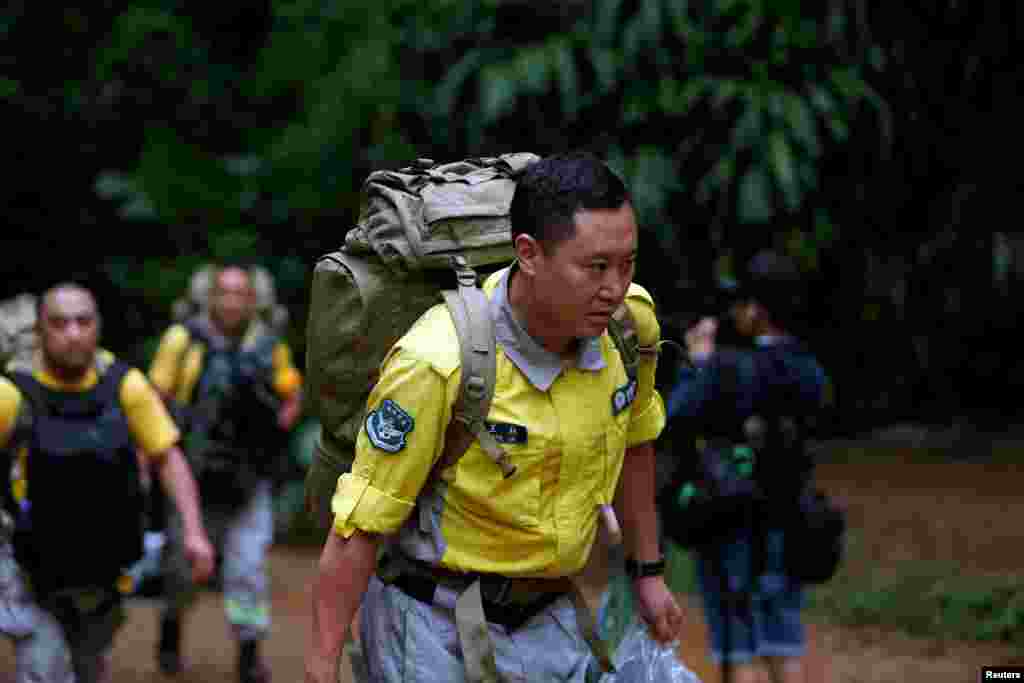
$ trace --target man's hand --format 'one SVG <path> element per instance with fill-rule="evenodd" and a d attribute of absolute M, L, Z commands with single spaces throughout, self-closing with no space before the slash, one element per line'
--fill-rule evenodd
<path fill-rule="evenodd" d="M 330 656 L 321 656 L 313 654 L 307 654 L 305 664 L 305 683 L 337 683 L 339 674 L 340 662 L 340 657 Z"/>
<path fill-rule="evenodd" d="M 185 555 L 192 568 L 192 582 L 197 583 L 203 583 L 211 576 L 214 566 L 214 550 L 207 537 L 204 533 L 191 533 L 185 535 L 183 539 L 183 547 Z"/>
<path fill-rule="evenodd" d="M 677 639 L 680 635 L 684 619 L 682 610 L 661 576 L 642 577 L 633 581 L 633 588 L 638 600 L 639 615 L 647 625 L 652 637 L 660 643 L 669 643 Z"/>
<path fill-rule="evenodd" d="M 695 362 L 702 360 L 715 351 L 715 338 L 718 327 L 717 320 L 713 317 L 704 317 L 685 333 L 685 340 L 690 359 Z"/>

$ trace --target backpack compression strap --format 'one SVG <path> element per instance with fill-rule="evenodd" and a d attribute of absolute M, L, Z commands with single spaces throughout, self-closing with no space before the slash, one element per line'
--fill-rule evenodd
<path fill-rule="evenodd" d="M 488 310 L 488 298 L 478 286 L 476 273 L 460 255 L 452 256 L 452 265 L 458 279 L 458 290 L 446 290 L 442 293 L 453 318 L 460 346 L 461 360 L 461 378 L 458 396 L 453 407 L 452 431 L 448 437 L 440 469 L 453 465 L 468 449 L 475 438 L 484 451 L 500 468 L 505 478 L 512 476 L 516 471 L 507 454 L 487 428 L 485 421 L 494 395 L 496 379 L 496 347 L 494 325 Z"/>

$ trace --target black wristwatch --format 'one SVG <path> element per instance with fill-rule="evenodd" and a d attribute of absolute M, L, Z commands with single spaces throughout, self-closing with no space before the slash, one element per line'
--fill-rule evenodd
<path fill-rule="evenodd" d="M 632 558 L 625 559 L 625 570 L 630 579 L 635 580 L 641 578 L 664 575 L 666 563 L 663 555 L 659 560 L 648 562 L 639 562 Z"/>

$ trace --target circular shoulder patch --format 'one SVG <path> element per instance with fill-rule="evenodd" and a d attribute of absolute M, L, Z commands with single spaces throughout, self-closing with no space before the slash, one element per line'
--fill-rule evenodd
<path fill-rule="evenodd" d="M 414 428 L 414 418 L 410 415 L 391 399 L 385 399 L 378 408 L 368 413 L 365 423 L 366 433 L 373 446 L 388 453 L 396 453 L 402 450 L 407 444 L 407 436 Z"/>

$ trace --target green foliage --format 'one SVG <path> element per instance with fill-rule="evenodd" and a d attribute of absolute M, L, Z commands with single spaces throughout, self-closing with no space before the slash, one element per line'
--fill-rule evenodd
<path fill-rule="evenodd" d="M 67 106 L 134 101 L 152 102 L 135 121 L 140 150 L 131 163 L 102 171 L 94 181 L 97 194 L 118 204 L 121 217 L 172 226 L 206 225 L 206 238 L 181 240 L 182 248 L 269 259 L 275 240 L 261 237 L 280 229 L 303 243 L 302 257 L 336 246 L 357 212 L 359 185 L 369 170 L 423 156 L 450 158 L 518 149 L 547 153 L 570 147 L 587 147 L 603 154 L 630 184 L 639 216 L 670 263 L 683 263 L 700 235 L 722 253 L 740 248 L 766 229 L 791 235 L 786 243 L 810 272 L 818 268 L 820 253 L 834 245 L 836 220 L 820 200 L 822 168 L 831 151 L 851 144 L 851 134 L 868 122 L 882 132 L 864 144 L 884 145 L 891 133 L 886 106 L 869 83 L 884 59 L 848 49 L 857 41 L 852 2 L 830 3 L 829 8 L 756 0 L 706 0 L 701 2 L 597 0 L 559 13 L 558 6 L 385 0 L 361 7 L 310 0 L 273 0 L 265 26 L 239 26 L 251 48 L 246 54 L 221 53 L 200 14 L 185 14 L 175 2 L 133 2 L 113 18 L 111 29 L 92 52 L 88 79 L 66 85 Z M 524 33 L 521 22 L 535 14 L 537 30 Z M 289 276 L 300 290 L 303 278 Z"/>
<path fill-rule="evenodd" d="M 599 0 L 564 30 L 505 49 L 471 49 L 445 74 L 433 98 L 433 121 L 456 120 L 459 108 L 476 101 L 462 135 L 465 148 L 498 146 L 517 119 L 546 114 L 563 123 L 558 136 L 536 135 L 541 144 L 599 147 L 629 177 L 643 223 L 652 226 L 662 244 L 679 252 L 672 202 L 685 195 L 722 221 L 762 225 L 809 215 L 811 225 L 824 210 L 814 205 L 825 151 L 848 143 L 850 132 L 864 116 L 879 122 L 883 146 L 891 135 L 887 107 L 869 84 L 874 62 L 850 60 L 840 40 L 823 45 L 826 23 L 834 36 L 849 32 L 853 7 L 834 2 L 831 11 L 804 9 L 797 3 L 771 3 L 749 0 L 684 3 L 665 0 L 644 0 L 629 6 L 620 0 Z M 498 41 L 502 27 L 477 24 L 474 44 L 485 45 Z M 804 240 L 803 251 L 825 248 L 827 240 Z M 603 136 L 586 124 L 596 120 L 606 123 L 610 136 Z M 816 254 L 804 256 L 807 265 L 817 264 Z"/>

